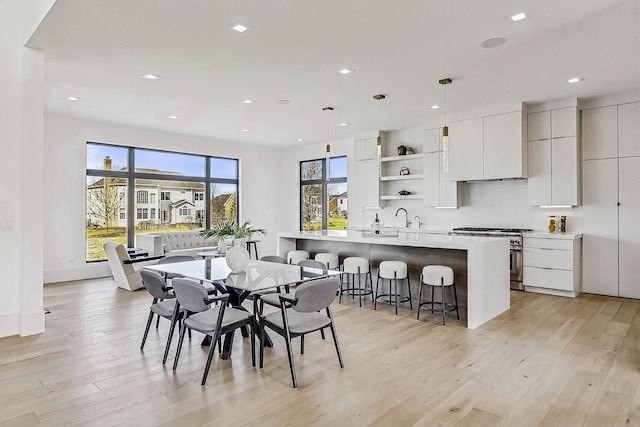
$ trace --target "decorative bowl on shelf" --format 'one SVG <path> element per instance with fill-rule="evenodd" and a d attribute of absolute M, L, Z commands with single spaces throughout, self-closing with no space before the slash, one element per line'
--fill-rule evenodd
<path fill-rule="evenodd" d="M 407 196 L 411 194 L 411 192 L 403 189 L 398 192 L 398 196 L 401 198 L 405 198 Z"/>

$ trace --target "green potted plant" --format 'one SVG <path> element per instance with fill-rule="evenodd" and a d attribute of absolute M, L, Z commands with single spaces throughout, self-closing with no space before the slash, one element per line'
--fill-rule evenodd
<path fill-rule="evenodd" d="M 213 224 L 211 228 L 206 230 L 202 230 L 200 233 L 201 238 L 205 238 L 216 237 L 218 240 L 218 246 L 221 253 L 226 253 L 226 243 L 225 238 L 228 236 L 233 236 L 236 225 L 235 220 L 231 219 L 226 220 L 221 220 L 214 224 Z"/>
<path fill-rule="evenodd" d="M 254 228 L 251 223 L 251 221 L 246 221 L 240 225 L 235 225 L 233 232 L 234 238 L 239 239 L 250 239 L 253 234 L 258 234 L 267 235 L 267 229 L 258 228 Z"/>

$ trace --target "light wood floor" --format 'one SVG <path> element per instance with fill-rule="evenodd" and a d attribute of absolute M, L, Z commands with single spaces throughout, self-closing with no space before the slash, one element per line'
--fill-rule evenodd
<path fill-rule="evenodd" d="M 199 386 L 207 350 L 199 347 L 200 336 L 185 345 L 177 372 L 171 371 L 172 353 L 166 368 L 160 363 L 169 322 L 161 321 L 160 328 L 151 332 L 143 353 L 138 349 L 151 299 L 144 290 L 132 293 L 114 288 L 111 280 L 105 279 L 45 286 L 45 307 L 49 309 L 45 334 L 25 338 L 11 337 L 0 339 L 0 425 L 158 426 L 307 425 L 346 426 L 464 425 L 491 426 L 584 425 L 595 426 L 640 425 L 640 301 L 589 295 L 571 299 L 512 291 L 512 309 L 476 330 L 469 330 L 452 320 L 443 328 L 437 316 L 424 315 L 419 322 L 407 307 L 396 317 L 387 305 L 377 312 L 350 302 L 333 305 L 346 368 L 340 370 L 330 336 L 323 342 L 317 334 L 306 339 L 305 356 L 296 351 L 299 390 L 292 390 L 284 342 L 275 337 L 275 347 L 266 349 L 265 370 L 254 370 L 250 365 L 249 340 L 236 337 L 231 361 L 214 360 L 206 387 Z"/>

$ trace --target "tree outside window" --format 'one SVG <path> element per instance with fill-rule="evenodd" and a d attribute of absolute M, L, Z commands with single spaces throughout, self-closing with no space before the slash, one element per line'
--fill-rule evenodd
<path fill-rule="evenodd" d="M 329 163 L 324 159 L 304 161 L 300 163 L 301 190 L 300 201 L 301 230 L 318 230 L 322 229 L 339 230 L 345 229 L 347 225 L 347 160 L 346 156 L 330 158 Z"/>

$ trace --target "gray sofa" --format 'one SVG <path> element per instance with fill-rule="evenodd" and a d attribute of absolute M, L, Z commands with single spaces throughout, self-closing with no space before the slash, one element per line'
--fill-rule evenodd
<path fill-rule="evenodd" d="M 150 256 L 164 255 L 168 257 L 178 255 L 191 255 L 195 256 L 198 252 L 214 250 L 217 246 L 217 238 L 201 238 L 199 231 L 174 231 L 170 232 L 163 232 L 137 235 L 136 240 L 136 247 L 144 250 L 148 252 Z"/>

